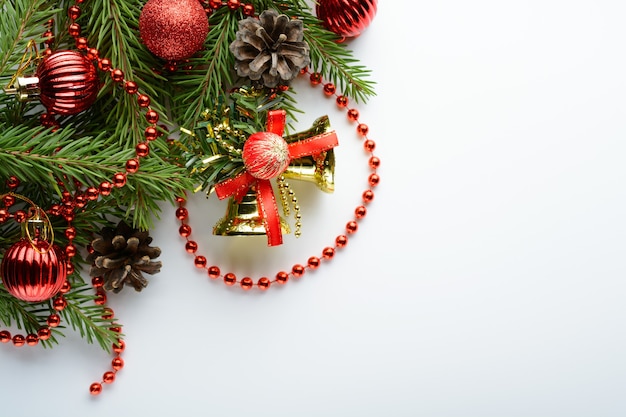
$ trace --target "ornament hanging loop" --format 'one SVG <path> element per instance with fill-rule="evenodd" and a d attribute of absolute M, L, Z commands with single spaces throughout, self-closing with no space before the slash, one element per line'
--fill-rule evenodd
<path fill-rule="evenodd" d="M 54 232 L 47 214 L 38 206 L 33 206 L 30 211 L 31 214 L 26 222 L 22 225 L 23 232 L 33 248 L 42 254 L 47 253 L 54 243 Z M 43 251 L 36 243 L 36 239 L 40 241 L 43 240 L 49 243 Z"/>
<path fill-rule="evenodd" d="M 31 206 L 29 207 L 27 220 L 22 223 L 22 236 L 26 238 L 34 249 L 41 254 L 47 253 L 53 245 L 54 241 L 54 231 L 49 218 L 45 211 L 35 204 L 33 201 L 22 195 L 11 192 L 0 195 L 0 199 L 6 196 L 10 196 L 23 201 Z M 41 245 L 36 242 L 46 241 L 48 244 L 43 251 Z"/>

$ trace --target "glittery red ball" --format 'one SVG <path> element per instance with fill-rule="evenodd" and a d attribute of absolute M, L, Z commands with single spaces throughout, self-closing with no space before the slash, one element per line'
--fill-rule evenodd
<path fill-rule="evenodd" d="M 317 16 L 323 23 L 326 28 L 340 36 L 347 38 L 355 37 L 361 34 L 361 32 L 367 28 L 375 16 L 377 9 L 377 0 L 318 0 L 316 7 L 316 12 Z"/>
<path fill-rule="evenodd" d="M 209 27 L 205 12 L 199 1 L 195 0 L 149 0 L 143 7 L 139 20 L 139 26 L 141 39 L 149 50 L 158 57 L 168 60 L 181 60 L 189 57 L 201 49 L 208 33 Z"/>
<path fill-rule="evenodd" d="M 268 132 L 259 132 L 250 136 L 246 141 L 243 147 L 242 158 L 247 171 L 256 178 L 268 180 L 276 177 L 283 173 L 288 167 L 290 160 L 288 145 L 282 137 L 274 133 Z"/>
<path fill-rule="evenodd" d="M 49 247 L 48 242 L 36 239 L 32 243 L 26 239 L 21 239 L 9 248 L 4 255 L 0 268 L 3 283 L 8 292 L 19 299 L 30 302 L 39 302 L 49 299 L 59 292 L 66 280 L 67 270 L 63 251 L 56 246 Z"/>
<path fill-rule="evenodd" d="M 66 50 L 56 52 L 45 57 L 37 67 L 36 75 L 39 79 L 40 100 L 49 112 L 64 115 L 76 114 L 90 107 L 96 99 L 99 88 L 98 74 L 92 62 L 79 52 Z"/>

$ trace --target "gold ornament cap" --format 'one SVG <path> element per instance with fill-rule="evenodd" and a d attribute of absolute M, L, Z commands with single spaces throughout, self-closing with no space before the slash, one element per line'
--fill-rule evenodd
<path fill-rule="evenodd" d="M 35 76 L 30 77 L 17 77 L 15 83 L 8 87 L 4 88 L 4 92 L 8 95 L 15 95 L 20 102 L 24 102 L 33 100 L 38 98 L 40 94 L 39 78 Z"/>

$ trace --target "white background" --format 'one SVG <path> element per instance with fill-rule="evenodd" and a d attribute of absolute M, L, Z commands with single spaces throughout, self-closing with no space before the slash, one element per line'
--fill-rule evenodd
<path fill-rule="evenodd" d="M 3 415 L 126 416 L 398 416 L 463 417 L 626 416 L 625 258 L 626 214 L 626 117 L 626 3 L 617 0 L 439 1 L 380 1 L 377 17 L 363 35 L 350 44 L 359 60 L 373 71 L 378 96 L 359 108 L 382 161 L 380 187 L 358 232 L 332 262 L 281 288 L 247 292 L 210 281 L 184 250 L 171 206 L 166 206 L 152 237 L 163 250 L 163 269 L 140 294 L 128 290 L 109 299 L 127 334 L 126 366 L 98 398 L 89 396 L 87 387 L 109 368 L 110 357 L 72 333 L 55 349 L 0 347 L 0 405 Z M 320 253 L 343 229 L 366 186 L 366 157 L 352 128 L 322 94 L 303 81 L 295 84 L 307 112 L 299 119 L 303 129 L 321 114 L 329 114 L 338 133 L 336 194 L 326 196 L 308 184 L 294 184 L 303 208 L 303 238 L 287 237 L 284 247 L 267 249 L 263 238 L 247 240 L 210 237 L 210 228 L 223 215 L 223 206 L 199 196 L 190 203 L 191 223 L 202 254 L 239 277 L 270 275 Z"/>

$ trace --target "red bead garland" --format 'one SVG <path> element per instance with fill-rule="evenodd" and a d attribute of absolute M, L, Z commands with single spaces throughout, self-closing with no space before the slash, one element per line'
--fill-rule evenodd
<path fill-rule="evenodd" d="M 69 8 L 68 15 L 71 21 L 67 32 L 73 37 L 79 50 L 88 50 L 87 56 L 91 59 L 96 60 L 101 71 L 109 72 L 112 80 L 122 86 L 127 94 L 136 96 L 139 107 L 145 109 L 145 118 L 148 124 L 144 132 L 146 141 L 138 144 L 135 149 L 136 158 L 128 159 L 124 166 L 126 172 L 119 172 L 113 175 L 111 181 L 103 181 L 97 188 L 89 187 L 86 192 L 88 200 L 96 200 L 99 194 L 105 196 L 110 195 L 113 187 L 120 188 L 125 186 L 127 182 L 127 174 L 136 174 L 140 168 L 140 159 L 149 156 L 149 143 L 157 139 L 158 135 L 157 126 L 159 119 L 158 113 L 150 107 L 150 98 L 139 90 L 137 83 L 131 80 L 126 80 L 123 71 L 113 67 L 109 59 L 100 57 L 97 49 L 88 47 L 87 38 L 80 37 L 81 33 L 80 25 L 74 21 L 81 15 L 80 5 L 85 0 L 76 0 L 76 4 Z M 112 350 L 116 355 L 112 361 L 112 371 L 106 371 L 103 375 L 102 381 L 91 383 L 90 390 L 91 395 L 99 395 L 102 391 L 102 384 L 111 384 L 115 379 L 115 375 L 123 366 L 123 361 L 120 356 L 125 347 L 123 340 L 119 338 L 117 344 L 112 345 Z M 106 294 L 102 287 L 102 279 L 93 278 L 92 283 L 96 293 L 96 298 L 94 302 L 98 305 L 105 305 L 107 300 Z M 107 314 L 103 315 L 103 319 L 114 319 L 113 309 L 107 308 Z M 121 329 L 118 325 L 109 329 L 120 333 Z"/>
<path fill-rule="evenodd" d="M 75 227 L 71 223 L 75 217 L 75 209 L 85 207 L 85 199 L 94 201 L 97 197 L 97 191 L 92 187 L 88 187 L 83 194 L 81 184 L 75 184 L 77 188 L 73 195 L 67 191 L 62 192 L 61 204 L 54 204 L 46 211 L 48 215 L 64 217 L 68 224 L 64 231 L 64 235 L 68 241 L 63 251 L 67 257 L 66 264 L 67 274 L 71 275 L 75 270 L 71 260 L 77 253 L 77 247 L 72 243 L 77 234 Z M 52 329 L 58 327 L 62 321 L 59 313 L 67 307 L 67 301 L 63 295 L 71 290 L 70 282 L 66 281 L 59 293 L 52 300 L 53 312 L 46 318 L 46 324 L 38 329 L 37 333 L 31 333 L 26 335 L 18 334 L 13 335 L 7 330 L 0 331 L 0 343 L 12 342 L 14 346 L 21 347 L 25 345 L 34 346 L 41 341 L 48 340 L 52 334 Z M 115 375 L 124 365 L 120 355 L 125 348 L 125 344 L 121 337 L 111 348 L 115 355 L 112 362 L 112 371 L 106 371 L 101 382 L 92 384 L 89 393 L 98 394 L 102 391 L 102 383 L 110 384 L 114 381 Z M 5 207 L 0 207 L 0 224 L 12 218 L 16 221 L 21 222 L 25 221 L 27 216 L 24 210 L 16 210 L 12 214 L 8 209 L 17 202 L 15 196 L 10 193 L 4 195 L 1 200 Z M 103 282 L 102 278 L 93 278 L 92 285 L 96 292 L 95 304 L 103 306 L 106 302 L 106 294 L 102 288 Z M 18 188 L 20 181 L 15 177 L 10 177 L 7 181 L 8 188 L 13 189 Z M 106 312 L 102 318 L 106 320 L 111 320 L 115 317 L 112 309 L 106 307 Z M 121 329 L 118 324 L 108 329 L 120 333 Z M 59 186 L 64 187 L 60 181 Z"/>
<path fill-rule="evenodd" d="M 112 346 L 112 351 L 115 355 L 111 363 L 112 368 L 113 369 L 104 373 L 101 381 L 92 383 L 89 388 L 90 394 L 97 395 L 101 393 L 103 388 L 103 384 L 110 384 L 115 381 L 116 374 L 123 366 L 124 363 L 121 357 L 121 353 L 125 350 L 125 343 L 121 337 Z M 96 292 L 97 299 L 94 302 L 98 305 L 105 305 L 107 299 L 106 294 L 102 287 L 104 282 L 103 277 L 94 277 L 92 280 L 92 285 Z M 114 317 L 114 312 L 111 308 L 107 307 L 102 317 L 104 320 L 112 320 Z M 120 334 L 122 328 L 118 325 L 114 325 L 108 329 Z"/>
<path fill-rule="evenodd" d="M 136 174 L 140 167 L 140 159 L 148 156 L 150 152 L 149 143 L 157 139 L 158 135 L 157 125 L 159 118 L 158 113 L 150 107 L 151 99 L 146 95 L 141 93 L 136 83 L 130 80 L 126 80 L 123 71 L 114 67 L 109 59 L 100 57 L 97 49 L 89 47 L 87 39 L 81 36 L 81 26 L 75 21 L 82 15 L 80 6 L 85 0 L 76 0 L 76 4 L 68 8 L 69 25 L 68 32 L 75 40 L 77 49 L 83 52 L 87 60 L 96 61 L 99 69 L 104 72 L 108 72 L 114 82 L 121 84 L 127 94 L 136 95 L 138 106 L 145 110 L 145 119 L 149 125 L 145 130 L 145 141 L 138 144 L 135 149 L 136 158 L 131 158 L 125 162 L 123 171 L 115 173 L 110 180 L 101 182 L 97 187 L 93 186 L 87 187 L 83 193 L 81 184 L 75 182 L 76 188 L 73 196 L 68 190 L 63 192 L 61 204 L 55 204 L 46 212 L 53 216 L 62 216 L 69 223 L 64 233 L 68 241 L 64 251 L 67 258 L 67 274 L 71 275 L 75 270 L 71 260 L 78 252 L 72 241 L 76 236 L 76 230 L 71 224 L 74 218 L 75 210 L 83 208 L 88 201 L 95 201 L 101 196 L 109 196 L 114 188 L 124 187 L 127 182 L 127 174 Z M 70 290 L 70 284 L 66 282 L 59 294 L 52 301 L 54 312 L 50 314 L 46 320 L 46 325 L 41 327 L 36 334 L 32 333 L 25 336 L 20 334 L 12 335 L 6 330 L 0 331 L 0 344 L 12 341 L 15 346 L 20 347 L 25 345 L 34 346 L 41 340 L 47 340 L 51 337 L 52 329 L 60 325 L 61 317 L 56 313 L 66 309 L 67 302 L 63 295 Z M 97 395 L 101 393 L 103 384 L 113 383 L 116 373 L 125 366 L 120 354 L 125 350 L 125 344 L 121 337 L 112 345 L 112 350 L 115 355 L 111 363 L 111 370 L 104 372 L 101 382 L 94 382 L 90 387 L 90 394 Z M 1 199 L 6 207 L 0 209 L 0 223 L 13 219 L 19 222 L 26 220 L 26 213 L 19 210 L 12 214 L 7 209 L 15 203 L 15 198 L 8 193 Z M 92 283 L 96 296 L 94 302 L 98 305 L 106 305 L 106 294 L 102 288 L 102 279 L 93 278 Z M 52 53 L 50 47 L 55 39 L 52 33 L 53 20 L 46 23 L 47 30 L 43 35 L 47 48 L 43 54 L 49 57 Z M 56 129 L 60 126 L 51 113 L 43 113 L 40 118 L 42 125 Z M 13 176 L 7 180 L 8 189 L 16 189 L 19 185 L 19 180 Z M 108 307 L 102 319 L 110 320 L 114 318 L 113 310 Z M 117 324 L 109 329 L 120 334 L 121 328 Z M 58 185 L 64 189 L 63 183 L 59 180 Z"/>
<path fill-rule="evenodd" d="M 150 107 L 151 101 L 149 97 L 141 92 L 136 82 L 126 79 L 122 70 L 114 67 L 109 59 L 100 57 L 98 49 L 89 47 L 87 39 L 81 36 L 81 26 L 76 22 L 82 11 L 80 6 L 85 0 L 76 0 L 76 4 L 69 7 L 68 14 L 70 21 L 68 32 L 75 40 L 77 49 L 85 51 L 88 58 L 97 62 L 98 68 L 104 72 L 108 72 L 114 82 L 119 83 L 127 94 L 136 96 L 137 102 L 140 108 L 145 109 L 145 118 L 148 125 L 145 130 L 144 134 L 146 141 L 138 144 L 135 149 L 136 158 L 131 158 L 124 163 L 124 170 L 114 174 L 110 181 L 104 181 L 96 188 L 91 188 L 90 194 L 94 200 L 98 195 L 109 196 L 113 187 L 118 188 L 125 186 L 127 182 L 127 174 L 136 174 L 140 168 L 140 159 L 149 156 L 149 143 L 159 137 L 157 125 L 160 115 Z"/>
<path fill-rule="evenodd" d="M 197 255 L 198 243 L 191 239 L 192 229 L 188 223 L 189 217 L 185 197 L 179 197 L 177 201 L 178 207 L 175 212 L 175 216 L 180 222 L 179 235 L 186 240 L 185 247 L 186 251 L 194 256 L 194 265 L 201 269 L 206 269 L 208 277 L 214 280 L 221 278 L 228 287 L 237 285 L 244 290 L 249 290 L 254 287 L 264 291 L 271 287 L 273 283 L 282 284 L 287 283 L 291 277 L 298 278 L 303 276 L 307 270 L 316 270 L 324 263 L 333 259 L 337 251 L 348 244 L 348 235 L 356 233 L 358 229 L 358 222 L 366 216 L 367 212 L 365 205 L 358 205 L 354 211 L 354 218 L 347 222 L 345 228 L 345 234 L 338 235 L 335 239 L 334 245 L 323 248 L 321 257 L 313 256 L 308 259 L 305 265 L 299 264 L 294 264 L 289 271 L 279 271 L 275 275 L 273 280 L 262 276 L 255 281 L 249 277 L 245 277 L 239 280 L 233 272 L 223 273 L 218 266 L 209 264 L 205 256 Z M 357 123 L 356 131 L 359 137 L 364 139 L 364 150 L 369 155 L 368 166 L 371 172 L 368 177 L 369 188 L 362 193 L 361 199 L 364 204 L 368 204 L 374 200 L 374 192 L 371 188 L 377 187 L 380 180 L 377 171 L 380 166 L 380 159 L 373 153 L 376 146 L 375 142 L 368 137 L 369 126 L 359 121 L 359 111 L 353 108 L 348 109 L 349 100 L 346 96 L 340 95 L 336 92 L 336 87 L 331 83 L 323 83 L 321 73 L 309 73 L 309 79 L 312 86 L 322 85 L 324 95 L 329 96 L 334 96 L 338 108 L 346 110 L 348 120 Z"/>

